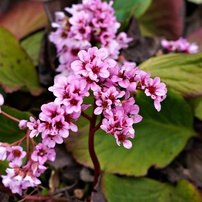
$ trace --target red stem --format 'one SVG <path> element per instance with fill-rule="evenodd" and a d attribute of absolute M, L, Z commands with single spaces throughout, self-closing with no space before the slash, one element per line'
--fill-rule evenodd
<path fill-rule="evenodd" d="M 45 201 L 49 201 L 47 200 L 51 201 L 49 200 L 54 201 L 68 201 L 66 199 L 57 197 L 57 198 L 46 196 L 38 196 L 24 195 L 23 198 L 28 200 L 32 200 Z"/>
<path fill-rule="evenodd" d="M 90 124 L 89 132 L 88 145 L 89 153 L 94 166 L 94 178 L 93 187 L 93 191 L 96 191 L 95 188 L 98 182 L 99 176 L 101 172 L 100 164 L 96 154 L 95 152 L 94 143 L 94 136 L 96 131 L 98 130 L 101 123 L 101 121 L 96 127 L 96 123 L 97 115 L 96 115 L 93 113 Z M 94 105 L 95 107 L 95 104 Z"/>
<path fill-rule="evenodd" d="M 10 115 L 3 111 L 1 111 L 1 115 L 2 114 L 8 118 L 14 121 L 19 123 L 20 121 L 20 119 L 18 119 Z"/>
<path fill-rule="evenodd" d="M 86 113 L 82 111 L 81 114 L 81 115 L 91 122 L 91 117 L 86 114 Z"/>

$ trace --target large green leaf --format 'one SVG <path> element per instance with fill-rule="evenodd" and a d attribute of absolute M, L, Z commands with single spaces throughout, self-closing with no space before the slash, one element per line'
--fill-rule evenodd
<path fill-rule="evenodd" d="M 24 50 L 22 48 L 15 37 L 8 31 L 0 26 L 0 83 L 3 87 L 6 92 L 12 92 L 23 88 L 24 89 L 28 89 L 33 95 L 37 95 L 41 93 L 41 89 L 39 85 L 37 73 L 33 64 L 31 60 Z"/>
<path fill-rule="evenodd" d="M 142 122 L 135 125 L 136 137 L 132 140 L 133 144 L 133 148 L 129 150 L 126 149 L 121 146 L 116 146 L 115 139 L 112 135 L 107 135 L 104 131 L 100 130 L 95 134 L 95 149 L 101 164 L 102 170 L 113 173 L 119 173 L 129 175 L 141 176 L 146 174 L 149 168 L 153 165 L 160 168 L 164 167 L 167 165 L 182 151 L 186 144 L 188 139 L 194 135 L 195 133 L 192 128 L 193 121 L 193 117 L 191 109 L 188 103 L 183 100 L 182 98 L 171 93 L 163 103 L 161 112 L 158 113 L 154 108 L 153 101 L 148 98 L 144 94 L 140 93 L 137 99 L 137 102 L 140 107 L 140 113 L 143 117 Z M 67 149 L 71 151 L 78 162 L 84 165 L 92 167 L 92 163 L 88 151 L 88 124 L 84 127 L 76 134 L 71 134 L 66 141 Z"/>
<path fill-rule="evenodd" d="M 169 54 L 151 58 L 142 63 L 139 67 L 144 70 L 151 72 L 152 77 L 160 76 L 161 80 L 165 82 L 168 88 L 171 89 L 177 93 L 187 97 L 191 96 L 190 97 L 202 94 L 202 52 L 197 53 L 199 54 Z"/>
<path fill-rule="evenodd" d="M 147 9 L 147 10 L 139 19 L 139 21 L 142 33 L 145 36 L 161 36 L 165 37 L 169 39 L 176 39 L 181 36 L 182 36 L 184 27 L 184 17 L 185 13 L 184 2 L 183 0 L 152 0 L 151 6 Z"/>
<path fill-rule="evenodd" d="M 194 187 L 192 184 L 185 180 L 180 180 L 175 187 L 168 184 L 159 182 L 148 178 L 140 178 L 118 177 L 114 175 L 104 174 L 102 180 L 102 190 L 105 196 L 109 202 L 166 202 L 201 202 L 202 198 L 198 191 Z"/>

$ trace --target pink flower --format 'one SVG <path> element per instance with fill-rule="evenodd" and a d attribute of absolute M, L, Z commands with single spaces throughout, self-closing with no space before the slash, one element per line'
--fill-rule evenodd
<path fill-rule="evenodd" d="M 139 71 L 139 68 L 135 66 L 137 65 L 135 63 L 125 62 L 123 66 L 120 67 L 118 73 L 113 75 L 112 77 L 112 81 L 115 82 L 117 82 L 122 88 L 126 88 L 127 90 L 135 92 L 136 90 L 136 84 L 138 80 L 138 76 L 137 78 L 136 75 Z"/>
<path fill-rule="evenodd" d="M 50 148 L 54 148 L 56 144 L 62 144 L 64 141 L 62 137 L 57 134 L 42 134 L 42 139 L 43 137 L 42 143 L 48 147 Z"/>
<path fill-rule="evenodd" d="M 148 86 L 146 87 L 145 92 L 146 95 L 151 97 L 154 101 L 154 105 L 158 112 L 159 111 L 161 110 L 160 102 L 162 102 L 166 97 L 167 89 L 165 83 L 161 83 L 159 77 L 156 77 L 153 79 L 150 78 L 148 82 Z"/>
<path fill-rule="evenodd" d="M 53 102 L 49 102 L 48 104 L 43 104 L 41 107 L 41 111 L 42 111 L 39 115 L 40 120 L 43 121 L 55 121 L 53 120 L 58 118 L 57 117 L 63 116 L 64 112 L 64 110 L 59 106 L 61 105 L 57 105 Z"/>
<path fill-rule="evenodd" d="M 27 127 L 27 125 L 28 121 L 26 120 L 20 120 L 19 124 L 18 125 L 21 130 L 25 130 Z"/>
<path fill-rule="evenodd" d="M 2 94 L 0 94 L 0 114 L 1 112 L 1 107 L 4 103 L 4 96 L 3 98 Z"/>
<path fill-rule="evenodd" d="M 35 171 L 41 171 L 40 175 L 41 174 L 46 170 L 44 169 L 37 169 L 41 166 L 40 165 L 32 161 L 28 161 L 26 165 L 22 167 L 22 168 L 16 165 L 11 163 L 9 164 L 11 168 L 7 168 L 6 171 L 7 175 L 2 175 L 2 182 L 6 188 L 7 187 L 11 189 L 12 193 L 16 193 L 20 195 L 22 195 L 22 192 L 23 190 L 28 188 L 29 187 L 33 187 L 37 186 L 41 183 L 39 179 L 37 178 L 39 173 L 38 172 L 34 172 L 33 169 L 33 167 Z"/>
<path fill-rule="evenodd" d="M 27 175 L 23 178 L 21 188 L 23 189 L 27 189 L 29 187 L 35 187 L 39 185 L 40 183 L 41 185 L 41 182 L 37 177 L 33 175 L 29 175 L 29 173 L 27 173 Z"/>
<path fill-rule="evenodd" d="M 2 182 L 6 188 L 7 187 L 11 189 L 12 193 L 16 193 L 20 195 L 22 195 L 22 189 L 21 187 L 23 178 L 21 177 L 23 176 L 17 175 L 16 174 L 16 170 L 18 169 L 11 168 L 7 168 L 6 171 L 7 175 L 3 175 L 1 176 L 2 178 Z"/>
<path fill-rule="evenodd" d="M 133 39 L 134 38 L 129 38 L 125 32 L 120 32 L 116 38 L 116 40 L 118 43 L 121 49 L 122 48 L 127 48 L 128 47 L 128 43 L 132 41 Z"/>
<path fill-rule="evenodd" d="M 185 39 L 182 37 L 181 36 L 178 40 L 174 41 L 170 41 L 163 39 L 161 42 L 162 47 L 170 52 L 171 52 L 188 53 L 193 54 L 198 52 L 199 50 L 199 48 L 197 44 L 195 43 L 190 43 Z"/>
<path fill-rule="evenodd" d="M 101 91 L 97 91 L 93 94 L 95 95 L 97 108 L 95 108 L 94 113 L 97 115 L 101 114 L 104 111 L 109 114 L 112 107 L 112 106 L 116 106 L 120 104 L 121 101 L 117 98 L 122 98 L 125 93 L 124 91 L 120 91 L 113 86 L 112 87 L 106 88 L 105 88 Z"/>
<path fill-rule="evenodd" d="M 22 165 L 22 160 L 26 155 L 26 153 L 21 146 L 13 146 L 11 147 L 7 150 L 8 152 L 7 160 L 12 162 L 14 164 L 20 166 Z"/>
<path fill-rule="evenodd" d="M 82 97 L 80 97 L 76 95 L 70 95 L 72 96 L 68 99 L 65 99 L 67 100 L 63 103 L 66 107 L 66 111 L 67 109 L 68 113 L 76 112 L 80 112 L 81 110 L 81 105 L 83 101 Z"/>
<path fill-rule="evenodd" d="M 123 132 L 125 131 L 120 132 L 116 131 L 118 132 L 115 132 L 114 136 L 116 140 L 117 145 L 120 146 L 121 143 L 123 143 L 123 146 L 128 149 L 129 149 L 132 147 L 132 143 L 129 139 L 128 141 L 127 138 L 131 138 L 131 137 L 133 138 L 133 136 L 130 135 L 132 134 L 127 133 Z"/>
<path fill-rule="evenodd" d="M 64 12 L 57 11 L 56 13 L 55 11 L 55 22 L 52 22 L 51 25 L 54 29 L 55 28 L 64 27 L 64 29 L 67 23 L 67 18 L 65 14 L 64 13 Z"/>
<path fill-rule="evenodd" d="M 65 110 L 64 118 L 66 123 L 68 124 L 68 129 L 73 130 L 71 131 L 76 132 L 78 131 L 78 127 L 72 122 L 75 121 L 80 117 L 81 113 L 80 111 L 78 112 L 76 112 L 68 113 L 68 108 L 67 111 L 65 106 L 63 106 Z"/>
<path fill-rule="evenodd" d="M 40 132 L 38 129 L 41 123 L 39 119 L 36 120 L 32 117 L 30 117 L 30 122 L 27 122 L 27 127 L 31 130 L 30 134 L 30 138 L 33 138 L 34 136 L 38 136 L 38 135 Z"/>
<path fill-rule="evenodd" d="M 6 159 L 8 154 L 8 152 L 7 152 L 10 146 L 9 144 L 1 143 L 0 144 L 0 160 L 2 160 L 2 161 Z"/>
<path fill-rule="evenodd" d="M 39 163 L 43 165 L 46 161 L 51 160 L 49 161 L 54 161 L 55 159 L 55 157 L 56 155 L 54 150 L 41 143 L 40 143 L 36 145 L 32 154 L 31 157 L 32 160 Z"/>

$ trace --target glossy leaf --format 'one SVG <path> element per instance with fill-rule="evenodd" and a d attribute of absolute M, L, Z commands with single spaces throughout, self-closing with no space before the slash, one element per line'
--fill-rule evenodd
<path fill-rule="evenodd" d="M 104 174 L 102 181 L 102 190 L 106 197 L 109 202 L 136 202 L 134 201 L 141 202 L 186 202 L 202 202 L 202 197 L 196 189 L 192 184 L 185 180 L 180 180 L 175 187 L 171 185 L 147 178 L 136 178 L 118 177 L 114 175 Z"/>
<path fill-rule="evenodd" d="M 193 120 L 192 112 L 190 107 L 182 98 L 171 93 L 163 103 L 162 106 L 162 110 L 159 114 L 154 108 L 153 103 L 148 97 L 141 93 L 136 100 L 140 108 L 140 113 L 143 117 L 142 122 L 135 125 L 136 137 L 132 140 L 133 144 L 132 149 L 128 150 L 121 146 L 117 146 L 115 142 L 115 138 L 111 135 L 106 134 L 104 131 L 100 130 L 95 134 L 95 149 L 101 164 L 102 170 L 113 173 L 119 173 L 129 175 L 141 176 L 146 174 L 149 168 L 153 165 L 157 167 L 162 168 L 169 164 L 182 150 L 186 146 L 187 140 L 195 134 L 192 128 Z M 86 125 L 76 134 L 71 134 L 66 141 L 67 149 L 73 153 L 73 155 L 78 162 L 86 166 L 92 167 L 92 163 L 88 151 L 88 125 Z"/>
<path fill-rule="evenodd" d="M 160 0 L 162 1 L 157 0 L 153 0 L 151 5 L 147 10 L 139 19 L 139 21 L 141 29 L 143 35 L 150 36 L 161 36 L 165 37 L 169 39 L 176 39 L 183 35 L 184 15 L 184 1 L 182 0 L 177 0 L 179 1 L 173 0 Z"/>
<path fill-rule="evenodd" d="M 133 1 L 130 0 L 123 3 L 123 1 L 119 0 L 115 0 L 113 6 L 115 10 L 115 13 L 117 17 L 118 22 L 119 21 L 124 21 L 129 18 L 132 14 L 135 14 L 136 17 L 138 17 L 142 15 L 144 13 L 151 3 L 151 0 L 147 0 L 143 2 L 144 1 L 139 0 Z"/>
<path fill-rule="evenodd" d="M 11 9 L 9 9 L 7 13 L 0 17 L 0 25 L 6 28 L 11 32 L 20 40 L 23 36 L 24 37 L 32 32 L 42 28 L 43 27 L 47 24 L 47 20 L 45 12 L 43 6 L 42 1 L 18 1 L 18 2 L 12 5 Z"/>
<path fill-rule="evenodd" d="M 1 27 L 0 28 L 0 83 L 3 87 L 6 92 L 12 92 L 23 88 L 24 89 L 29 90 L 33 95 L 37 95 L 41 93 L 41 89 L 39 85 L 38 76 L 35 68 L 31 60 L 24 50 L 22 48 L 16 39 L 10 32 L 5 29 Z"/>
<path fill-rule="evenodd" d="M 116 16 L 118 21 L 122 23 L 127 23 L 131 16 L 134 15 L 137 17 L 139 17 L 147 10 L 150 5 L 152 1 L 150 0 L 143 0 L 145 1 L 139 0 L 134 0 L 136 1 L 130 0 L 124 2 L 124 4 L 122 0 L 115 0 L 113 4 L 113 8 L 115 9 L 115 14 Z"/>
<path fill-rule="evenodd" d="M 156 76 L 160 77 L 163 82 L 165 82 L 168 88 L 183 96 L 190 97 L 200 95 L 202 92 L 202 52 L 197 53 L 199 54 L 169 54 L 151 58 L 144 62 L 139 66 L 143 70 L 151 72 L 152 77 L 156 77 Z"/>
<path fill-rule="evenodd" d="M 22 41 L 21 44 L 22 46 L 28 54 L 32 60 L 35 66 L 37 66 L 39 58 L 39 53 L 41 45 L 42 38 L 44 33 L 44 31 L 39 31 L 41 32 L 38 32 L 30 36 Z"/>

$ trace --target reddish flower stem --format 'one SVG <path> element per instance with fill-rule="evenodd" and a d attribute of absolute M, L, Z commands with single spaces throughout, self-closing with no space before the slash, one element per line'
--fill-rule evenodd
<path fill-rule="evenodd" d="M 28 157 L 27 160 L 29 158 L 30 154 L 30 137 L 29 136 L 31 131 L 28 129 L 26 133 L 26 142 L 27 156 Z"/>
<path fill-rule="evenodd" d="M 24 195 L 23 198 L 22 202 L 23 201 L 25 200 L 23 199 L 30 200 L 45 201 L 51 201 L 49 200 L 53 201 L 57 201 L 55 202 L 60 201 L 68 201 L 66 199 L 58 197 L 56 198 L 57 197 L 53 198 L 55 197 L 43 196 L 38 196 Z"/>
<path fill-rule="evenodd" d="M 98 129 L 100 125 L 100 122 L 96 127 L 96 123 L 97 115 L 96 115 L 93 113 L 90 124 L 89 132 L 88 145 L 89 153 L 94 166 L 94 178 L 93 187 L 93 191 L 96 191 L 95 188 L 97 184 L 101 170 L 99 161 L 95 152 L 94 143 L 94 137 L 95 133 Z M 94 105 L 95 107 L 95 104 Z"/>
<path fill-rule="evenodd" d="M 10 115 L 3 111 L 1 111 L 1 115 L 2 114 L 8 118 L 14 121 L 19 123 L 20 121 L 20 119 L 18 119 Z"/>
<path fill-rule="evenodd" d="M 86 114 L 86 113 L 82 111 L 81 115 L 91 122 L 91 117 Z"/>

